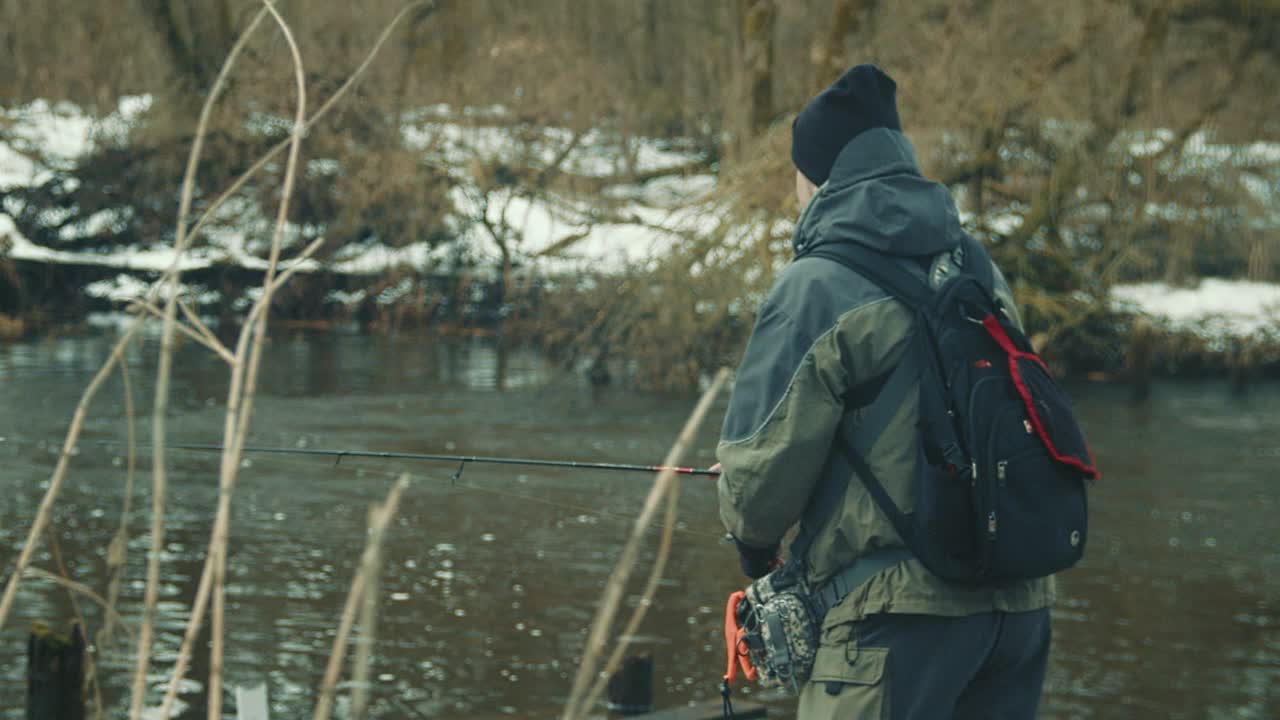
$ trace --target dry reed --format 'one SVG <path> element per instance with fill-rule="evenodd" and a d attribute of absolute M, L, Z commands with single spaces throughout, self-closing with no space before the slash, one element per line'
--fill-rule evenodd
<path fill-rule="evenodd" d="M 381 542 L 375 546 L 375 552 L 368 581 L 362 593 L 359 626 L 356 653 L 352 660 L 352 682 L 351 705 L 349 720 L 364 720 L 367 714 L 370 691 L 370 675 L 372 654 L 377 635 L 377 610 L 379 594 L 378 590 L 381 571 Z M 377 506 L 370 508 L 368 524 L 372 527 L 377 521 Z"/>
<path fill-rule="evenodd" d="M 647 497 L 617 564 L 609 579 L 589 632 L 583 657 L 562 716 L 563 720 L 571 720 L 585 716 L 603 688 L 600 682 L 591 683 L 593 676 L 597 676 L 596 664 L 606 645 L 607 635 L 622 599 L 625 587 L 638 558 L 640 546 L 663 497 L 677 490 L 676 475 L 672 468 L 681 464 L 686 450 L 693 440 L 704 417 L 728 378 L 728 369 L 721 369 L 698 402 L 663 462 L 666 469 L 659 473 Z M 646 588 L 647 595 L 638 606 L 629 627 L 637 627 L 650 601 L 665 563 L 665 552 L 660 551 L 661 566 L 656 563 Z M 668 516 L 663 542 L 669 546 L 671 529 L 674 525 L 674 501 L 669 499 Z M 630 641 L 629 634 L 618 639 L 619 647 L 614 654 L 618 659 Z"/>
<path fill-rule="evenodd" d="M 262 0 L 282 32 L 291 53 L 298 94 L 294 125 L 283 184 L 282 194 L 270 247 L 262 294 L 255 304 L 258 310 L 255 320 L 242 329 L 242 338 L 251 333 L 247 361 L 243 352 L 245 344 L 239 342 L 234 367 L 237 372 L 243 367 L 243 386 L 238 410 L 229 405 L 227 410 L 228 430 L 234 421 L 234 435 L 226 439 L 221 471 L 219 503 L 206 562 L 213 564 L 210 672 L 208 691 L 208 717 L 221 718 L 225 628 L 225 581 L 226 555 L 229 537 L 231 499 L 240 466 L 241 450 L 248 432 L 269 311 L 275 288 L 274 282 L 280 257 L 283 237 L 295 184 L 306 115 L 305 75 L 299 49 L 288 24 L 275 8 L 272 0 Z"/>
<path fill-rule="evenodd" d="M 73 413 L 72 420 L 46 491 L 38 508 L 37 513 L 0 602 L 0 628 L 2 628 L 10 613 L 22 577 L 30 564 L 31 557 L 51 517 L 53 505 L 65 482 L 71 457 L 82 430 L 89 406 L 128 344 L 140 329 L 140 325 L 136 324 L 128 329 L 109 355 L 107 359 L 86 388 Z"/>
<path fill-rule="evenodd" d="M 241 411 L 239 404 L 246 396 L 241 387 L 245 376 L 235 368 L 244 368 L 245 349 L 250 337 L 247 330 L 257 326 L 260 317 L 264 320 L 270 307 L 264 302 L 290 277 L 301 269 L 306 260 L 319 248 L 324 240 L 318 238 L 294 260 L 290 267 L 273 279 L 269 276 L 264 282 L 264 293 L 250 310 L 234 354 L 219 352 L 220 357 L 229 355 L 236 361 L 231 364 L 233 371 L 224 432 L 224 454 L 220 469 L 220 491 L 219 508 L 215 518 L 214 534 L 219 533 L 219 518 L 229 519 L 229 506 L 223 513 L 222 499 L 228 480 L 233 486 L 243 439 L 237 444 L 234 439 L 242 430 L 247 432 L 248 414 Z M 295 133 L 287 140 L 273 147 L 243 174 L 209 206 L 190 231 L 193 235 L 199 231 L 223 203 L 231 197 L 284 148 L 291 147 L 295 137 L 303 135 L 344 96 L 368 67 L 396 26 L 409 11 L 422 3 L 413 3 L 405 7 L 388 25 L 361 64 L 342 86 L 305 122 L 295 123 Z M 209 601 L 214 580 L 214 567 L 217 560 L 212 546 L 203 568 L 189 620 L 159 712 L 161 717 L 167 717 L 176 701 L 177 692 L 188 667 Z M 227 458 L 233 454 L 237 458 L 235 463 L 228 463 Z M 273 252 L 278 253 L 278 243 L 273 240 Z M 286 204 L 282 202 L 281 211 L 287 211 Z M 214 693 L 210 692 L 211 704 Z"/>
<path fill-rule="evenodd" d="M 37 567 L 32 566 L 26 568 L 24 574 L 36 578 L 46 580 L 77 594 L 92 601 L 104 609 L 105 614 L 118 624 L 132 637 L 136 636 L 136 630 L 129 625 L 127 620 L 116 611 L 110 608 L 108 601 L 85 585 Z"/>
<path fill-rule="evenodd" d="M 129 524 L 136 474 L 136 418 L 131 381 L 126 360 L 122 357 L 119 363 L 125 408 L 126 434 L 126 474 L 119 526 L 108 548 L 106 561 L 109 578 L 106 600 L 106 611 L 102 626 L 97 634 L 96 644 L 99 655 L 106 651 L 112 639 L 115 610 L 119 595 L 123 570 L 126 565 Z"/>
<path fill-rule="evenodd" d="M 304 134 L 333 108 L 336 104 L 354 85 L 357 79 L 364 73 L 399 23 L 412 9 L 429 4 L 424 0 L 420 0 L 406 5 L 390 22 L 376 41 L 369 53 L 342 85 L 329 97 L 305 123 L 303 127 Z M 253 164 L 216 198 L 204 212 L 190 231 L 193 235 L 199 232 L 211 220 L 218 209 L 241 189 L 279 154 L 287 148 L 291 140 L 287 139 L 275 145 Z"/>
<path fill-rule="evenodd" d="M 140 720 L 145 700 L 147 671 L 149 666 L 153 629 L 160 577 L 160 557 L 164 548 L 164 519 L 167 484 L 165 456 L 166 422 L 176 328 L 182 258 L 190 241 L 187 225 L 194 193 L 195 178 L 212 110 L 240 53 L 266 14 L 265 9 L 258 12 L 230 50 L 216 78 L 202 107 L 184 175 L 176 224 L 173 261 L 158 286 L 168 288 L 164 310 L 152 414 L 152 448 L 153 468 L 151 543 L 144 597 L 144 608 L 134 675 L 129 716 L 131 720 Z"/>
<path fill-rule="evenodd" d="M 312 720 L 328 720 L 331 713 L 337 685 L 358 606 L 365 593 L 370 592 L 370 582 L 376 571 L 382 542 L 387 528 L 397 509 L 400 497 L 410 481 L 407 473 L 401 475 L 390 491 L 386 500 L 381 506 L 375 506 L 369 532 L 369 538 L 346 599 Z"/>
<path fill-rule="evenodd" d="M 85 672 L 82 689 L 91 689 L 93 693 L 95 717 L 100 720 L 103 716 L 103 704 L 100 679 L 98 673 L 98 665 L 95 658 L 96 652 L 91 648 L 84 653 Z M 51 525 L 47 532 L 48 541 L 53 561 L 61 577 L 68 582 L 73 582 L 64 560 L 55 527 Z M 88 637 L 89 627 L 77 595 L 70 587 L 65 586 L 76 622 L 84 635 Z"/>

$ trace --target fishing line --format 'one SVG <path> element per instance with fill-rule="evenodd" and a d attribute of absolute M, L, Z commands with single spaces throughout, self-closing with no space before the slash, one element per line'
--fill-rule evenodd
<path fill-rule="evenodd" d="M 481 486 L 463 481 L 458 472 L 446 480 L 454 487 L 492 495 L 534 503 L 624 523 L 634 523 L 634 517 L 593 508 L 500 489 Z M 686 535 L 720 541 L 726 539 L 724 534 L 675 527 L 674 532 Z M 202 445 L 194 446 L 175 444 L 166 446 L 171 449 L 182 450 L 194 453 L 207 451 L 217 446 Z M 368 457 L 392 459 L 399 453 L 360 452 L 344 453 L 351 457 Z M 306 462 L 297 459 L 276 457 L 273 462 L 296 467 L 310 467 Z M 411 473 L 412 477 L 427 479 L 436 482 L 446 482 L 445 478 L 436 475 Z M 336 451 L 275 453 L 289 455 L 329 455 Z M 347 472 L 363 470 L 349 466 L 334 465 L 334 468 Z M 573 467 L 581 469 L 592 469 L 588 464 L 579 463 Z M 103 445 L 121 445 L 116 441 L 99 441 Z M 404 459 L 418 459 L 419 454 L 403 453 L 411 457 Z M 656 529 L 665 529 L 664 525 L 656 523 L 651 526 Z M 618 464 L 606 464 L 612 469 L 620 469 Z M 700 475 L 718 471 L 698 471 Z M 399 473 L 388 473 L 388 477 L 393 478 Z M 627 469 L 642 466 L 619 466 Z M 461 456 L 444 456 L 451 460 Z M 513 462 L 504 464 L 524 464 Z"/>
<path fill-rule="evenodd" d="M 688 467 L 668 467 L 653 465 L 601 462 L 445 454 L 355 450 L 337 450 L 313 448 L 297 448 L 246 446 L 240 449 L 244 453 L 326 456 L 335 458 L 335 466 L 345 457 L 360 458 L 399 459 L 446 462 L 457 462 L 464 466 L 468 464 L 496 464 L 637 472 L 658 472 L 669 470 L 678 474 L 714 477 L 720 476 L 720 471 Z M 169 448 L 196 451 L 225 451 L 222 445 L 204 444 L 177 443 L 165 445 Z"/>
<path fill-rule="evenodd" d="M 426 479 L 435 482 L 449 482 L 451 486 L 466 490 L 512 499 L 531 502 L 559 509 L 567 510 L 628 524 L 634 523 L 636 517 L 624 515 L 582 505 L 578 505 L 502 489 L 480 486 L 452 477 L 445 479 L 438 475 L 409 473 L 410 477 Z M 686 528 L 676 527 L 675 532 L 687 535 L 720 541 L 725 539 L 725 534 L 694 530 Z M 303 461 L 294 459 L 274 458 L 273 462 L 299 467 L 306 466 Z M 348 472 L 356 471 L 357 468 L 338 466 L 338 469 Z M 660 523 L 654 523 L 651 527 L 660 530 L 666 527 Z M 393 479 L 400 473 L 389 473 L 388 477 Z"/>

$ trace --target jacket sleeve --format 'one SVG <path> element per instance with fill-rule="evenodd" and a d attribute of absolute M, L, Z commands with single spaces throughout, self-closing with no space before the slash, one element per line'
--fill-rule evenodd
<path fill-rule="evenodd" d="M 720 515 L 727 530 L 744 544 L 764 548 L 778 543 L 789 528 L 799 520 L 821 474 L 843 411 L 843 397 L 849 382 L 834 327 L 813 338 L 778 306 L 767 301 L 760 313 L 737 374 L 716 456 L 723 467 L 718 484 Z"/>

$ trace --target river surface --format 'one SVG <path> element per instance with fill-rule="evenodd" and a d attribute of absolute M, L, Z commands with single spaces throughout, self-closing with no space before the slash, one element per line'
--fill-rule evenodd
<path fill-rule="evenodd" d="M 362 544 L 370 504 L 383 498 L 399 472 L 413 478 L 387 539 L 372 677 L 374 718 L 554 717 L 563 704 L 598 598 L 651 482 L 649 475 L 548 468 L 470 465 L 455 482 L 455 466 L 417 462 L 249 455 L 235 495 L 228 577 L 227 685 L 268 684 L 273 718 L 309 717 Z M 1060 577 L 1054 647 L 1041 718 L 1280 719 L 1280 385 L 1257 385 L 1240 397 L 1221 384 L 1156 384 L 1150 402 L 1133 406 L 1124 388 L 1093 383 L 1072 388 L 1105 476 L 1092 497 L 1092 529 L 1086 562 Z M 493 341 L 276 332 L 269 343 L 251 435 L 255 445 L 494 455 L 646 463 L 660 461 L 696 400 L 695 395 L 598 388 L 531 351 L 498 351 Z M 723 660 L 720 622 L 724 597 L 740 583 L 733 549 L 723 541 L 710 480 L 684 480 L 676 539 L 668 571 L 635 645 L 655 658 L 658 706 L 714 699 Z M 110 338 L 86 335 L 0 345 L 0 555 L 10 567 L 40 501 L 78 397 L 110 348 Z M 126 427 L 122 385 L 116 376 L 99 393 L 54 516 L 54 532 L 72 577 L 104 594 L 106 549 L 119 523 L 126 474 L 122 446 Z M 156 697 L 172 662 L 197 583 L 215 504 L 216 455 L 175 449 L 170 455 L 170 493 L 152 694 Z M 219 442 L 228 373 L 210 354 L 189 344 L 179 352 L 170 418 L 171 442 Z M 34 619 L 64 626 L 74 614 L 66 592 L 41 579 L 27 579 L 0 641 L 0 718 L 23 718 L 25 632 Z M 129 625 L 139 621 L 148 545 L 149 461 L 143 458 L 130 519 L 132 531 L 120 609 Z M 103 653 L 101 672 L 111 717 L 122 716 L 131 667 L 126 633 Z M 149 411 L 156 352 L 153 342 L 130 354 L 138 406 Z M 200 651 L 183 696 L 186 718 L 204 717 L 207 653 Z M 692 451 L 690 464 L 711 464 L 723 397 Z M 776 717 L 790 717 L 794 702 L 786 696 L 756 693 Z M 101 610 L 82 600 L 92 630 L 101 625 Z M 651 561 L 657 541 L 651 533 L 639 570 Z M 45 542 L 34 564 L 55 567 Z"/>

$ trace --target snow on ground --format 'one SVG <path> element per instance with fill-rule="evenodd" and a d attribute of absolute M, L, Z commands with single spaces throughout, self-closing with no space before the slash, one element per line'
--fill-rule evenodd
<path fill-rule="evenodd" d="M 549 194 L 533 197 L 499 189 L 485 194 L 466 173 L 475 161 L 505 161 L 541 168 L 562 160 L 562 169 L 586 177 L 607 178 L 627 171 L 622 154 L 624 145 L 632 156 L 631 170 L 641 173 L 687 166 L 697 156 L 675 143 L 636 137 L 624 143 L 616 134 L 597 129 L 577 135 L 565 128 L 539 128 L 511 125 L 506 108 L 451 108 L 440 104 L 418 112 L 401 127 L 404 145 L 455 171 L 458 184 L 450 193 L 457 209 L 447 224 L 469 242 L 435 246 L 415 241 L 395 247 L 379 242 L 338 249 L 324 267 L 347 273 L 377 275 L 397 267 L 448 271 L 463 246 L 493 266 L 500 253 L 481 220 L 507 236 L 520 266 L 546 273 L 593 271 L 618 272 L 652 263 L 689 235 L 713 232 L 720 223 L 716 213 L 697 202 L 713 190 L 717 181 L 712 173 L 665 176 L 644 184 L 611 183 L 603 193 L 610 205 L 605 216 L 597 203 Z M 124 97 L 115 111 L 97 119 L 70 105 L 39 101 L 0 113 L 0 189 L 42 182 L 103 139 L 120 136 L 152 105 L 150 96 Z M 1192 290 L 1157 283 L 1119 286 L 1111 294 L 1116 307 L 1148 314 L 1173 329 L 1187 329 L 1214 335 L 1247 335 L 1280 327 L 1280 286 L 1209 278 Z M 262 249 L 271 230 L 271 220 L 250 200 L 236 199 L 205 232 L 205 242 L 185 255 L 181 267 L 188 271 L 224 262 L 264 269 Z M 1200 133 L 1190 139 L 1179 162 L 1184 171 L 1226 166 L 1245 170 L 1241 181 L 1253 197 L 1265 205 L 1274 202 L 1277 193 L 1267 168 L 1280 164 L 1280 143 L 1256 143 L 1238 147 L 1216 144 Z M 90 262 L 123 270 L 164 271 L 174 255 L 167 245 L 100 254 L 66 252 L 34 244 L 18 232 L 9 216 L 0 212 L 0 256 L 50 262 Z M 123 273 L 117 278 L 92 284 L 85 290 L 95 296 L 124 301 L 144 293 L 147 285 Z M 1155 155 L 1175 139 L 1169 130 L 1134 134 L 1128 151 L 1139 157 Z M 106 212 L 66 230 L 64 239 L 86 236 L 123 220 Z M 309 176 L 331 176 L 341 172 L 341 161 L 319 157 L 308 162 Z M 1004 234 L 1014 232 L 1023 220 L 1016 212 L 987 218 L 988 226 Z M 277 133 L 288 121 L 256 114 L 247 120 L 251 129 Z M 286 244 L 297 248 L 324 228 L 287 227 Z M 1153 215 L 1181 216 L 1183 208 L 1149 207 Z M 760 227 L 732 228 L 730 239 L 763 231 Z M 319 270 L 322 264 L 308 260 L 303 271 Z M 730 241 L 721 252 L 733 253 L 738 243 Z"/>
<path fill-rule="evenodd" d="M 1111 294 L 1113 305 L 1119 309 L 1139 312 L 1150 316 L 1170 329 L 1192 331 L 1211 338 L 1252 336 L 1261 332 L 1280 330 L 1280 285 L 1275 284 L 1213 278 L 1205 278 L 1195 288 L 1180 288 L 1161 283 L 1149 283 L 1115 286 Z"/>
<path fill-rule="evenodd" d="M 467 246 L 483 260 L 496 260 L 499 249 L 477 221 L 481 216 L 493 226 L 507 229 L 520 264 L 546 272 L 569 272 L 587 268 L 616 272 L 663 255 L 678 234 L 707 227 L 707 219 L 682 209 L 711 190 L 716 182 L 711 174 L 663 177 L 645 184 L 609 185 L 610 215 L 623 221 L 601 221 L 599 209 L 578 198 L 506 196 L 500 190 L 486 198 L 464 172 L 452 194 L 458 210 L 447 224 L 472 241 Z M 503 160 L 547 167 L 569 146 L 562 169 L 582 176 L 605 178 L 624 172 L 619 139 L 597 129 L 579 135 L 562 128 L 515 128 L 501 124 L 509 115 L 503 107 L 451 109 L 446 105 L 423 109 L 401 128 L 405 145 L 447 166 L 465 170 L 474 160 Z M 150 96 L 125 97 L 114 112 L 97 119 L 70 105 L 39 101 L 0 113 L 4 135 L 0 137 L 0 189 L 45 182 L 54 170 L 68 165 L 102 138 L 121 136 L 151 106 Z M 184 256 L 180 268 L 191 271 L 225 261 L 260 270 L 267 265 L 261 250 L 272 229 L 268 216 L 248 200 L 236 199 L 205 229 L 203 241 Z M 174 256 L 169 245 L 96 253 L 67 252 L 32 243 L 18 232 L 10 217 L 0 212 L 0 245 L 11 258 L 50 262 L 86 262 L 129 270 L 160 271 L 169 267 Z M 458 248 L 411 242 L 394 247 L 377 242 L 339 251 L 326 267 L 342 272 L 374 275 L 405 266 L 424 271 L 448 267 L 458 254 Z M 696 156 L 663 141 L 637 137 L 629 141 L 636 173 L 686 166 Z M 106 211 L 61 231 L 62 240 L 75 240 L 121 224 L 127 219 Z M 256 113 L 246 120 L 248 129 L 266 133 L 287 129 L 288 120 Z M 319 157 L 308 162 L 308 177 L 332 176 L 342 170 L 339 160 Z M 298 247 L 317 234 L 291 225 L 286 231 L 286 246 Z M 119 298 L 124 288 L 93 287 L 92 291 Z M 307 262 L 302 270 L 320 270 L 320 263 Z"/>
<path fill-rule="evenodd" d="M 150 108 L 153 99 L 148 95 L 122 97 L 116 110 L 103 118 L 93 118 L 71 103 L 51 103 L 41 99 L 10 110 L 0 110 L 0 126 L 5 128 L 5 142 L 0 142 L 0 189 L 22 185 L 38 184 L 48 179 L 51 165 L 55 168 L 66 164 L 88 151 L 99 138 L 118 137 L 126 133 L 132 123 Z"/>

